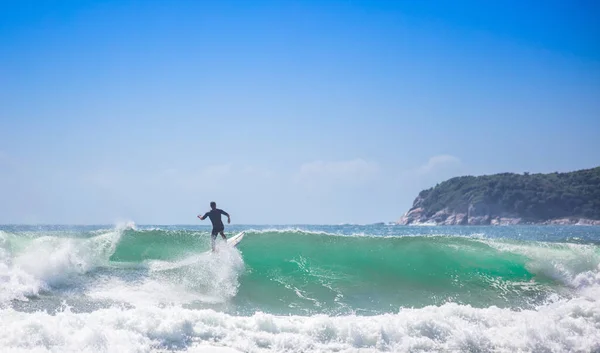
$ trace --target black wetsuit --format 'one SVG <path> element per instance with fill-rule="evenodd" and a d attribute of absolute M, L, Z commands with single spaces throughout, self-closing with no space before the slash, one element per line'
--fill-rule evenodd
<path fill-rule="evenodd" d="M 213 228 L 212 231 L 211 236 L 216 237 L 218 233 L 224 231 L 224 225 L 221 219 L 221 215 L 225 215 L 225 216 L 229 217 L 228 213 L 220 209 L 216 208 L 208 212 L 203 216 L 204 218 L 209 217 L 212 223 Z"/>

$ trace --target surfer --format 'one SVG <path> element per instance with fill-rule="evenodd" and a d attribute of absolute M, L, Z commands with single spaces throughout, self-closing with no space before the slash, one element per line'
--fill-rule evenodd
<path fill-rule="evenodd" d="M 211 234 L 211 243 L 212 251 L 215 252 L 215 241 L 218 234 L 220 233 L 223 239 L 227 241 L 227 239 L 224 233 L 224 225 L 221 219 L 221 215 L 227 216 L 227 221 L 229 225 L 230 221 L 230 215 L 226 212 L 220 209 L 216 208 L 216 204 L 213 200 L 210 204 L 211 210 L 207 212 L 202 216 L 198 215 L 197 217 L 202 220 L 203 220 L 209 217 L 213 226 Z"/>

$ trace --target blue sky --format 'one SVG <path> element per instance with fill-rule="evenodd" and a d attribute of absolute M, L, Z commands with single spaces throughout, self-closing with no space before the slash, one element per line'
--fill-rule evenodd
<path fill-rule="evenodd" d="M 155 1 L 1 1 L 0 12 L 0 223 L 108 224 L 128 220 L 141 224 L 197 224 L 196 214 L 206 211 L 211 200 L 231 213 L 234 224 L 363 223 L 395 220 L 409 208 L 418 192 L 452 176 L 504 172 L 545 172 L 574 170 L 600 166 L 600 6 L 593 1 L 502 2 L 462 1 L 255 1 L 251 2 Z"/>

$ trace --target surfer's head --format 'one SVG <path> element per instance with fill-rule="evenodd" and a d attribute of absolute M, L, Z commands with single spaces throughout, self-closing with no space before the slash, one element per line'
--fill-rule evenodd
<path fill-rule="evenodd" d="M 216 207 L 216 202 L 212 201 L 211 203 L 210 201 L 210 207 L 213 209 L 217 208 Z"/>

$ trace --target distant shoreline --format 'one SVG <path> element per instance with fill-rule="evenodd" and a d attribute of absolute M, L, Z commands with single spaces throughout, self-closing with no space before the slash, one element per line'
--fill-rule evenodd
<path fill-rule="evenodd" d="M 439 227 L 443 226 L 462 227 L 500 227 L 515 226 L 524 227 L 547 226 L 553 226 L 576 227 L 600 227 L 600 220 L 591 220 L 590 219 L 591 223 L 561 223 L 543 222 L 535 223 L 531 222 L 527 222 L 511 224 L 468 224 L 445 224 L 441 223 L 437 224 L 429 223 L 418 223 L 404 224 L 396 223 L 396 226 L 417 227 Z"/>

